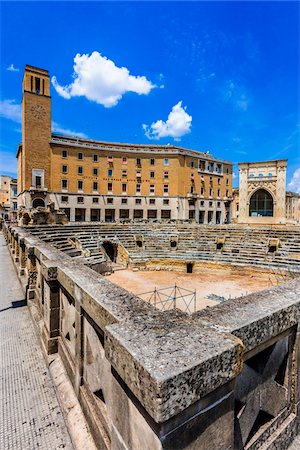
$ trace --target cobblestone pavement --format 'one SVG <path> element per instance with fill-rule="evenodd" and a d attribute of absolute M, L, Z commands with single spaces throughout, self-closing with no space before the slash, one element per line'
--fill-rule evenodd
<path fill-rule="evenodd" d="M 18 303 L 12 304 L 25 299 L 3 236 L 0 232 L 0 450 L 40 450 L 73 449 L 60 407 L 55 392 L 29 312 L 26 306 L 16 307 Z"/>

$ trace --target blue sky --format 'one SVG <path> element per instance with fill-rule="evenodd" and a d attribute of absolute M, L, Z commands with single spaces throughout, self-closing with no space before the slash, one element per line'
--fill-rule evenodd
<path fill-rule="evenodd" d="M 56 131 L 86 136 L 95 139 L 119 142 L 173 144 L 202 151 L 209 151 L 218 157 L 236 162 L 288 158 L 288 189 L 300 190 L 299 111 L 299 3 L 293 2 L 38 2 L 1 2 L 1 152 L 0 173 L 13 174 L 16 166 L 14 158 L 17 146 L 21 140 L 20 120 L 21 84 L 25 63 L 48 69 L 52 78 L 52 116 Z M 238 182 L 237 176 L 234 181 L 235 187 Z"/>

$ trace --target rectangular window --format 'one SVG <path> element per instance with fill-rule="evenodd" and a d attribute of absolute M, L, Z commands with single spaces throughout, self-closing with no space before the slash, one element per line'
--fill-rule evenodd
<path fill-rule="evenodd" d="M 204 206 L 204 202 L 205 203 L 202 199 L 200 202 L 201 207 L 202 206 Z"/>
<path fill-rule="evenodd" d="M 84 203 L 84 197 L 77 197 L 77 203 Z"/>
<path fill-rule="evenodd" d="M 78 180 L 78 190 L 83 190 L 83 181 L 82 180 Z"/>
<path fill-rule="evenodd" d="M 155 164 L 155 160 L 156 159 L 152 158 L 150 160 L 150 165 L 154 166 Z"/>
<path fill-rule="evenodd" d="M 108 173 L 107 171 L 108 175 L 108 177 L 112 177 L 113 175 L 113 170 L 112 169 L 108 169 Z"/>
<path fill-rule="evenodd" d="M 98 168 L 95 168 L 94 166 L 93 171 L 93 176 L 98 176 Z"/>
<path fill-rule="evenodd" d="M 161 218 L 164 219 L 171 219 L 171 211 L 169 210 L 161 210 Z"/>
<path fill-rule="evenodd" d="M 217 192 L 217 196 L 220 197 L 220 189 L 218 189 Z"/>
<path fill-rule="evenodd" d="M 212 207 L 213 206 L 213 202 L 211 200 L 209 203 L 209 207 Z"/>
<path fill-rule="evenodd" d="M 169 193 L 169 185 L 168 184 L 164 184 L 163 191 L 165 194 Z"/>
<path fill-rule="evenodd" d="M 120 209 L 119 214 L 120 219 L 129 219 L 129 209 Z"/>
<path fill-rule="evenodd" d="M 82 152 L 78 152 L 78 160 L 83 160 L 83 153 Z"/>
<path fill-rule="evenodd" d="M 154 194 L 155 192 L 155 185 L 154 184 L 150 184 L 150 194 Z"/>
<path fill-rule="evenodd" d="M 62 150 L 62 158 L 67 158 L 68 156 L 68 151 L 66 150 Z"/>
<path fill-rule="evenodd" d="M 221 183 L 221 179 L 219 177 L 218 179 L 218 185 L 222 184 Z"/>
<path fill-rule="evenodd" d="M 149 202 L 149 204 L 154 205 L 155 203 L 155 199 L 150 199 Z"/>
<path fill-rule="evenodd" d="M 201 187 L 201 192 L 200 190 L 201 195 L 204 195 L 204 187 Z"/>
<path fill-rule="evenodd" d="M 40 92 L 40 78 L 35 77 L 36 93 L 39 94 Z"/>
<path fill-rule="evenodd" d="M 228 197 L 229 193 L 228 189 L 227 191 L 226 189 L 226 197 Z"/>
<path fill-rule="evenodd" d="M 98 156 L 99 155 L 95 154 L 93 156 L 93 162 L 98 162 Z"/>
<path fill-rule="evenodd" d="M 122 160 L 122 164 L 127 164 L 127 157 L 123 157 Z"/>
<path fill-rule="evenodd" d="M 221 206 L 221 202 L 217 202 L 217 207 L 220 208 Z"/>
<path fill-rule="evenodd" d="M 164 173 L 164 178 L 167 179 L 169 178 L 169 173 L 170 172 L 166 171 Z"/>
<path fill-rule="evenodd" d="M 169 205 L 169 199 L 163 199 L 163 205 Z"/>
<path fill-rule="evenodd" d="M 126 183 L 122 183 L 122 193 L 126 193 L 127 191 L 127 184 Z"/>
<path fill-rule="evenodd" d="M 157 210 L 148 210 L 147 213 L 147 218 L 150 219 L 156 219 L 157 217 Z"/>
<path fill-rule="evenodd" d="M 136 158 L 136 165 L 140 167 L 141 165 L 141 159 L 140 158 Z"/>
<path fill-rule="evenodd" d="M 107 185 L 107 188 L 108 192 L 112 192 L 113 188 L 113 186 L 111 182 L 110 181 Z"/>
<path fill-rule="evenodd" d="M 107 198 L 107 204 L 113 204 L 113 198 Z"/>
<path fill-rule="evenodd" d="M 68 189 L 68 180 L 64 179 L 61 181 L 62 190 L 63 189 Z"/>
<path fill-rule="evenodd" d="M 93 191 L 98 191 L 98 182 L 93 182 Z"/>
<path fill-rule="evenodd" d="M 150 171 L 150 178 L 155 178 L 155 172 L 154 171 Z"/>
<path fill-rule="evenodd" d="M 62 173 L 67 173 L 68 171 L 68 166 L 66 165 L 62 165 Z"/>
<path fill-rule="evenodd" d="M 68 202 L 68 196 L 61 196 L 61 202 L 66 203 Z"/>
<path fill-rule="evenodd" d="M 127 204 L 127 198 L 122 198 L 121 200 L 121 204 Z"/>
<path fill-rule="evenodd" d="M 95 209 L 91 208 L 90 215 L 90 220 L 94 222 L 99 222 L 100 220 L 101 213 L 100 209 Z"/>
<path fill-rule="evenodd" d="M 122 178 L 127 178 L 127 170 L 122 170 Z"/>
<path fill-rule="evenodd" d="M 135 200 L 135 204 L 141 204 L 141 200 L 143 199 L 140 198 L 138 198 Z"/>
<path fill-rule="evenodd" d="M 42 184 L 42 177 L 40 176 L 35 176 L 35 187 L 40 188 L 41 188 Z"/>
<path fill-rule="evenodd" d="M 165 158 L 164 160 L 164 164 L 165 166 L 169 165 L 169 159 Z"/>
<path fill-rule="evenodd" d="M 229 179 L 227 177 L 226 182 L 226 186 L 230 185 L 229 184 Z"/>
<path fill-rule="evenodd" d="M 81 175 L 83 174 L 83 166 L 78 166 L 78 174 Z"/>
<path fill-rule="evenodd" d="M 141 184 L 137 183 L 136 186 L 136 193 L 140 193 L 141 191 Z"/>
<path fill-rule="evenodd" d="M 229 168 L 227 166 L 226 170 L 226 174 L 229 174 Z"/>
<path fill-rule="evenodd" d="M 213 195 L 213 191 L 211 187 L 209 190 L 209 196 L 212 196 Z"/>
<path fill-rule="evenodd" d="M 190 168 L 194 168 L 195 166 L 195 165 L 194 161 L 191 161 L 190 164 Z"/>
<path fill-rule="evenodd" d="M 99 203 L 99 198 L 97 197 L 93 197 L 92 201 L 95 205 L 95 203 Z"/>

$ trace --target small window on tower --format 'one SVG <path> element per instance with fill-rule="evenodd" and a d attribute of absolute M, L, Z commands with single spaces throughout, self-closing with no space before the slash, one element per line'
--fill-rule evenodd
<path fill-rule="evenodd" d="M 37 188 L 41 188 L 42 180 L 41 176 L 36 176 L 35 179 L 35 185 Z"/>
<path fill-rule="evenodd" d="M 36 76 L 35 81 L 35 90 L 37 94 L 40 94 L 40 78 L 37 78 Z"/>

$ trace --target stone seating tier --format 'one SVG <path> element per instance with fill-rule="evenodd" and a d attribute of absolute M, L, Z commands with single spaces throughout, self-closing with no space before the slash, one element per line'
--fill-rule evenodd
<path fill-rule="evenodd" d="M 283 227 L 243 227 L 231 225 L 225 226 L 208 226 L 189 224 L 152 224 L 148 223 L 130 224 L 115 224 L 111 223 L 93 224 L 80 224 L 60 226 L 51 226 L 27 227 L 33 235 L 52 245 L 72 257 L 78 257 L 88 251 L 84 258 L 89 265 L 107 260 L 107 256 L 102 250 L 98 242 L 117 240 L 125 249 L 128 253 L 128 264 L 133 266 L 138 263 L 148 261 L 165 261 L 175 260 L 182 261 L 222 263 L 232 265 L 247 265 L 273 269 L 277 267 L 283 270 L 300 271 L 300 229 L 295 227 L 291 228 Z M 279 240 L 279 248 L 273 252 L 269 252 L 269 243 L 271 239 Z M 143 241 L 141 246 L 136 245 L 136 236 L 142 236 Z M 216 239 L 222 239 L 222 247 L 217 250 Z M 80 243 L 81 249 L 77 248 L 73 242 L 74 237 Z M 170 241 L 176 237 L 177 242 L 175 247 L 171 247 Z"/>

